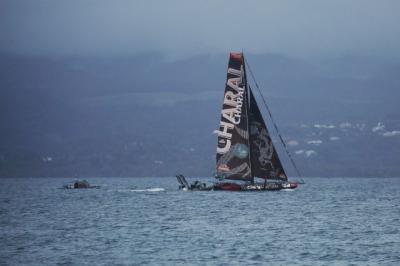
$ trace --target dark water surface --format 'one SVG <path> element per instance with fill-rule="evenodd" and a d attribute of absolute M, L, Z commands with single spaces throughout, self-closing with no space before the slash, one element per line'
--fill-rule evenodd
<path fill-rule="evenodd" d="M 89 178 L 89 183 L 101 185 L 101 189 L 83 190 L 63 190 L 58 188 L 72 180 L 57 178 L 23 178 L 17 179 L 0 179 L 0 265 L 309 265 L 400 265 L 400 179 L 390 178 L 310 178 L 299 189 L 288 192 L 178 192 L 176 178 Z"/>

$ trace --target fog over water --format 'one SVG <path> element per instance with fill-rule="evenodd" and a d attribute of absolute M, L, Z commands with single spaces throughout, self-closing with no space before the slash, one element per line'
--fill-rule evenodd
<path fill-rule="evenodd" d="M 197 54 L 226 52 L 232 50 L 243 50 L 254 53 L 277 53 L 300 57 L 335 56 L 345 54 L 367 55 L 377 57 L 399 57 L 400 33 L 398 10 L 400 10 L 400 2 L 393 0 L 379 1 L 363 0 L 347 1 L 343 0 L 335 1 L 237 1 L 184 1 L 180 0 L 162 1 L 136 1 L 120 0 L 114 1 L 96 0 L 80 1 L 76 0 L 62 1 L 43 0 L 39 1 L 3 0 L 0 4 L 0 51 L 8 53 L 72 55 L 129 55 L 147 52 L 159 52 L 173 58 L 192 56 Z"/>

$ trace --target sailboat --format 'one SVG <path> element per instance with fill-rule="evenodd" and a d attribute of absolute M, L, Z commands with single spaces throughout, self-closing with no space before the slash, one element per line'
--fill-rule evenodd
<path fill-rule="evenodd" d="M 247 81 L 246 66 L 243 53 L 230 53 L 226 82 L 220 120 L 219 129 L 214 131 L 218 137 L 216 156 L 216 178 L 220 181 L 210 186 L 198 182 L 189 186 L 186 180 L 182 175 L 177 176 L 181 188 L 189 190 L 211 190 L 248 191 L 293 189 L 297 187 L 297 182 L 288 182 L 288 178 L 281 162 L 259 108 L 257 102 Z M 264 180 L 261 182 L 257 182 L 258 179 Z"/>

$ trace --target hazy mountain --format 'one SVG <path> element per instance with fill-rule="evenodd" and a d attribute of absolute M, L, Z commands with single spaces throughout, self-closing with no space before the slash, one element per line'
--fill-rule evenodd
<path fill-rule="evenodd" d="M 171 176 L 178 172 L 190 175 L 209 176 L 213 173 L 216 138 L 211 132 L 217 127 L 226 73 L 227 55 L 205 55 L 177 61 L 166 60 L 162 55 L 154 53 L 131 57 L 100 58 L 96 57 L 36 57 L 0 55 L 0 119 L 1 123 L 0 154 L 0 176 Z M 248 55 L 250 66 L 298 165 L 305 175 L 334 176 L 400 176 L 400 168 L 396 159 L 400 144 L 400 113 L 398 107 L 400 76 L 400 62 L 393 61 L 389 62 L 351 56 L 309 62 L 276 54 Z M 256 92 L 257 99 L 267 119 L 260 95 Z M 286 163 L 290 175 L 294 173 Z M 253 89 L 257 91 L 255 84 L 251 80 Z M 281 153 L 282 159 L 286 162 L 285 155 Z"/>

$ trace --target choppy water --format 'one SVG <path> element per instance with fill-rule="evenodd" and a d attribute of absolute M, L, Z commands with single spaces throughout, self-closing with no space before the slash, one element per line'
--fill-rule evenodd
<path fill-rule="evenodd" d="M 57 188 L 71 180 L 57 178 L 21 179 L 0 179 L 0 265 L 309 265 L 400 265 L 400 179 L 368 178 L 335 178 L 331 179 L 313 178 L 306 179 L 307 184 L 294 191 L 264 192 L 178 192 L 175 178 L 88 178 L 91 184 L 101 185 L 102 189 L 82 190 L 63 190 Z"/>

